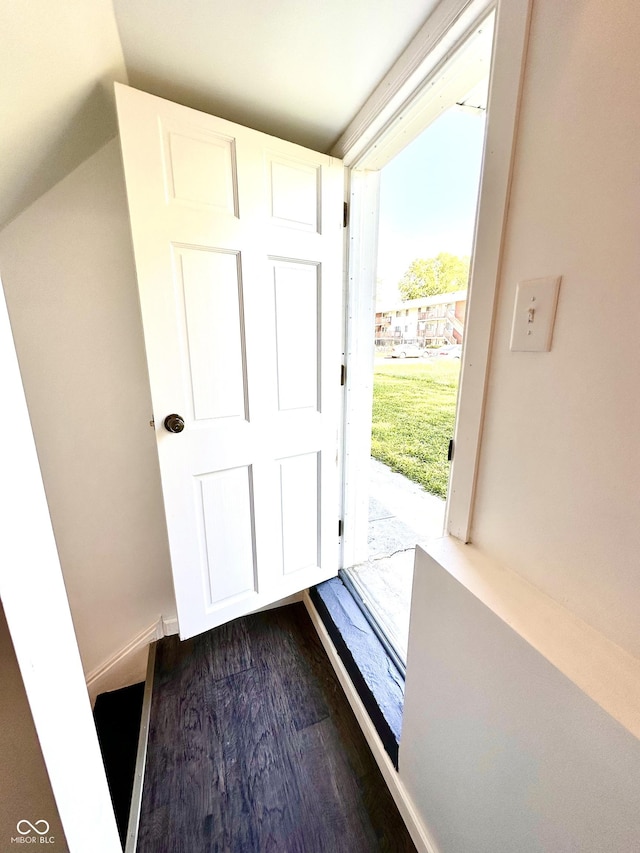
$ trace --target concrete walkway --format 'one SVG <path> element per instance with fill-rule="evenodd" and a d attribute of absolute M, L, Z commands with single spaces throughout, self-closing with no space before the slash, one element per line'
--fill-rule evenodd
<path fill-rule="evenodd" d="M 402 655 L 406 659 L 415 544 L 424 544 L 443 535 L 445 501 L 428 493 L 421 487 L 376 460 L 371 459 L 370 480 L 369 540 L 369 558 L 367 562 L 351 568 L 351 572 L 370 608 Z"/>

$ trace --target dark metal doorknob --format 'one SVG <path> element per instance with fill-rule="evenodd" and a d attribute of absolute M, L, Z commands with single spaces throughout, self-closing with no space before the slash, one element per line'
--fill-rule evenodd
<path fill-rule="evenodd" d="M 181 433 L 184 429 L 184 419 L 179 415 L 174 413 L 167 416 L 164 420 L 164 428 L 171 433 Z"/>

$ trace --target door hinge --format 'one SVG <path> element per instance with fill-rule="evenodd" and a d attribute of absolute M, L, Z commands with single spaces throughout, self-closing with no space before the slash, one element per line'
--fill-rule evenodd
<path fill-rule="evenodd" d="M 454 440 L 450 439 L 448 447 L 448 451 L 447 458 L 448 461 L 452 461 L 454 453 Z"/>
<path fill-rule="evenodd" d="M 341 363 L 340 382 L 341 386 L 344 386 L 346 381 L 346 365 Z"/>
<path fill-rule="evenodd" d="M 345 229 L 348 225 L 349 217 L 349 207 L 348 202 L 345 201 L 343 204 L 343 226 Z"/>
<path fill-rule="evenodd" d="M 343 520 L 339 518 L 338 525 L 338 534 L 339 538 L 342 537 L 343 529 Z"/>

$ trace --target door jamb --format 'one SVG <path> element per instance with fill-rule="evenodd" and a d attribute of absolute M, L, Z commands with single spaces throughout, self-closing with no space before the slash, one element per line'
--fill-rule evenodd
<path fill-rule="evenodd" d="M 366 551 L 369 509 L 368 490 L 368 475 L 371 446 L 371 425 L 373 382 L 373 355 L 372 336 L 375 314 L 374 300 L 377 253 L 379 191 L 379 171 L 347 170 L 348 177 L 349 221 L 347 247 L 348 265 L 345 304 L 345 360 L 346 372 L 343 405 L 344 416 L 342 427 L 342 533 L 339 560 L 340 568 L 350 567 L 367 559 Z"/>
<path fill-rule="evenodd" d="M 4 479 L 0 500 L 0 520 L 3 526 L 0 541 L 0 592 L 5 615 L 55 801 L 69 849 L 75 851 L 90 848 L 97 853 L 115 853 L 122 850 L 85 681 L 47 504 L 2 286 L 0 281 L 0 388 L 3 400 L 12 418 L 12 438 L 0 447 L 0 464 Z M 23 812 L 15 817 L 47 822 L 48 815 L 30 813 L 28 801 Z"/>
<path fill-rule="evenodd" d="M 372 340 L 378 217 L 378 176 L 366 170 L 366 156 L 418 94 L 438 65 L 462 43 L 471 28 L 495 6 L 496 10 L 487 118 L 467 308 L 467 324 L 461 371 L 445 532 L 468 543 L 471 539 L 474 501 L 484 415 L 493 328 L 525 58 L 533 0 L 471 0 L 443 0 L 340 138 L 332 153 L 342 158 L 349 169 L 350 226 L 345 329 L 345 354 L 347 370 L 343 440 L 343 531 L 339 564 L 344 568 L 365 560 L 368 489 L 364 489 L 368 468 L 372 395 Z M 362 424 L 368 419 L 369 428 L 366 432 Z"/>

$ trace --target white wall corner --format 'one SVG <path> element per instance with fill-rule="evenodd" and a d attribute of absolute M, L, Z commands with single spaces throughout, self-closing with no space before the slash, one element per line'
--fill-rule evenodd
<path fill-rule="evenodd" d="M 177 633 L 177 620 L 173 619 L 165 620 L 160 616 L 158 620 L 139 633 L 128 643 L 93 670 L 86 677 L 86 682 L 92 705 L 100 693 L 116 690 L 145 680 L 149 644 L 170 633 Z M 169 626 L 175 621 L 175 630 L 171 630 Z"/>

